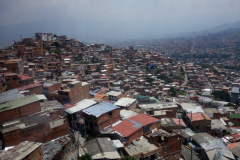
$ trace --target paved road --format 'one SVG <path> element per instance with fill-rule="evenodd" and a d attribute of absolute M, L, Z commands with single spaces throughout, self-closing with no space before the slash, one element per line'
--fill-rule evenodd
<path fill-rule="evenodd" d="M 81 155 L 85 153 L 82 148 L 83 144 L 85 143 L 85 139 L 82 137 L 81 136 L 77 130 L 74 134 L 75 134 L 76 140 L 80 141 L 79 142 L 79 145 L 76 146 L 72 148 L 68 154 L 64 156 L 64 158 L 62 159 L 67 160 L 77 160 L 78 158 L 79 153 Z"/>
<path fill-rule="evenodd" d="M 211 90 L 211 94 L 213 90 L 213 87 L 211 83 L 209 81 L 208 84 Z"/>
<path fill-rule="evenodd" d="M 181 87 L 185 86 L 188 82 L 188 79 L 186 73 L 185 75 L 185 80 L 181 85 Z"/>
<path fill-rule="evenodd" d="M 185 81 L 179 86 L 181 87 L 185 86 L 188 82 L 187 74 L 186 73 L 185 66 L 183 66 L 183 68 L 185 72 Z"/>

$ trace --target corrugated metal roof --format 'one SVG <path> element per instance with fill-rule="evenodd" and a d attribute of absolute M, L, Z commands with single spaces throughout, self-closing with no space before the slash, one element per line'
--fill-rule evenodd
<path fill-rule="evenodd" d="M 20 93 L 18 89 L 11 89 L 13 90 L 9 90 L 2 93 L 0 93 L 0 103 L 2 103 L 16 99 L 26 97 L 24 95 Z"/>
<path fill-rule="evenodd" d="M 121 158 L 112 142 L 110 138 L 96 138 L 92 140 L 87 142 L 84 146 L 84 150 L 88 152 L 92 157 L 94 159 L 119 159 Z"/>
<path fill-rule="evenodd" d="M 25 98 L 21 98 L 10 101 L 0 105 L 0 112 L 6 111 L 12 109 L 20 107 L 34 102 L 40 101 L 38 97 L 34 95 L 30 95 L 32 96 L 26 96 Z"/>
<path fill-rule="evenodd" d="M 89 115 L 92 115 L 98 117 L 102 115 L 103 114 L 118 108 L 117 106 L 108 102 L 103 102 L 98 104 L 97 104 L 93 106 L 83 110 L 83 112 Z"/>
<path fill-rule="evenodd" d="M 111 128 L 119 133 L 124 136 L 127 137 L 138 130 L 143 126 L 139 124 L 137 126 L 136 124 L 132 122 L 127 120 L 128 119 L 124 119 L 122 122 L 117 125 L 113 127 L 111 127 Z"/>
<path fill-rule="evenodd" d="M 160 119 L 154 118 L 145 114 L 138 114 L 138 115 L 128 118 L 129 119 L 140 124 L 144 126 L 150 124 L 154 122 L 156 122 Z"/>
<path fill-rule="evenodd" d="M 87 108 L 95 104 L 96 104 L 98 103 L 94 100 L 90 99 L 85 99 L 81 101 L 77 103 L 76 102 L 76 106 L 74 106 L 66 110 L 65 111 L 70 114 L 72 114 Z"/>
<path fill-rule="evenodd" d="M 33 142 L 25 141 L 23 142 L 22 142 L 13 148 L 7 151 L 1 153 L 0 155 L 0 159 L 3 160 L 18 160 L 23 159 L 27 156 L 32 152 L 42 145 L 42 143 Z"/>
<path fill-rule="evenodd" d="M 113 127 L 112 128 L 112 129 L 125 136 L 126 137 L 127 137 L 139 129 L 143 126 L 145 126 L 154 122 L 156 122 L 159 120 L 157 119 L 152 117 L 144 114 L 139 114 L 137 115 L 136 115 L 127 119 L 125 119 L 120 123 L 117 125 Z"/>
<path fill-rule="evenodd" d="M 44 160 L 49 160 L 54 159 L 54 156 L 60 152 L 66 144 L 70 142 L 71 140 L 69 133 L 68 135 L 63 136 L 56 139 L 55 139 L 43 144 L 42 146 L 43 154 L 44 152 L 43 159 Z"/>
<path fill-rule="evenodd" d="M 200 144 L 201 147 L 206 151 L 214 149 L 223 149 L 228 150 L 228 149 L 222 141 L 223 140 L 219 139 L 210 140 L 204 137 L 202 137 L 206 139 L 206 142 Z"/>
<path fill-rule="evenodd" d="M 39 83 L 36 83 L 28 85 L 18 88 L 19 92 L 20 91 L 26 90 L 32 88 L 39 87 L 37 86 L 41 86 L 43 85 Z"/>

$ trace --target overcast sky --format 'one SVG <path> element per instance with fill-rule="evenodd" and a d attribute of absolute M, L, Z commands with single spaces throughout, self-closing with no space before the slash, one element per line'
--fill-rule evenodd
<path fill-rule="evenodd" d="M 46 19 L 65 18 L 81 18 L 99 21 L 118 20 L 129 22 L 135 20 L 149 20 L 156 21 L 154 20 L 172 21 L 181 19 L 186 22 L 192 22 L 190 21 L 200 20 L 204 22 L 208 22 L 219 23 L 239 21 L 240 17 L 240 0 L 0 0 L 0 25 L 5 24 L 10 24 L 26 22 Z"/>
<path fill-rule="evenodd" d="M 44 20 L 51 20 L 62 19 L 64 24 L 66 19 L 70 19 L 69 23 L 80 27 L 82 24 L 78 21 L 81 19 L 89 20 L 98 23 L 110 25 L 109 23 L 115 23 L 119 27 L 125 27 L 125 29 L 131 28 L 138 28 L 141 23 L 145 25 L 144 29 L 151 25 L 153 31 L 157 30 L 158 28 L 167 33 L 174 32 L 178 32 L 195 31 L 212 27 L 226 23 L 235 22 L 240 20 L 240 0 L 0 0 L 0 25 L 11 25 L 26 22 L 30 22 Z"/>

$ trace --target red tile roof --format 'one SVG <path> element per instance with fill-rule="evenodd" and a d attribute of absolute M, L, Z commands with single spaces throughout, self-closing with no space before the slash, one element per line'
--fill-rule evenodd
<path fill-rule="evenodd" d="M 182 119 L 180 119 L 180 124 L 185 127 L 186 127 L 186 125 Z M 179 125 L 179 119 L 175 118 L 172 120 L 177 124 Z"/>
<path fill-rule="evenodd" d="M 143 125 L 144 126 L 145 126 L 154 122 L 156 122 L 159 120 L 157 119 L 152 117 L 145 114 L 138 114 L 138 115 L 131 117 L 127 119 L 125 119 L 120 123 L 113 127 L 110 127 L 114 130 L 126 137 L 127 137 L 137 131 L 141 129 Z M 131 122 L 132 121 L 134 122 Z M 135 122 L 137 123 L 134 123 Z"/>
<path fill-rule="evenodd" d="M 204 120 L 204 118 L 201 114 L 197 113 L 192 113 L 192 116 L 191 114 L 187 114 L 187 115 L 191 121 L 195 121 Z"/>
<path fill-rule="evenodd" d="M 110 77 L 108 76 L 102 76 L 99 78 L 104 79 L 106 79 Z"/>
<path fill-rule="evenodd" d="M 124 136 L 127 137 L 132 134 L 138 130 L 139 130 L 143 127 L 136 128 L 138 127 L 135 127 L 135 124 L 129 121 L 124 119 L 122 122 L 113 127 L 111 127 L 111 128 Z"/>
<path fill-rule="evenodd" d="M 18 75 L 19 78 L 20 76 L 21 80 L 33 79 L 33 77 L 26 76 L 22 75 Z"/>
<path fill-rule="evenodd" d="M 150 124 L 154 122 L 157 122 L 159 119 L 154 118 L 145 114 L 139 114 L 137 115 L 136 115 L 132 117 L 128 118 L 129 119 L 142 125 L 143 126 Z"/>
<path fill-rule="evenodd" d="M 101 91 L 108 91 L 110 89 L 106 88 L 101 88 Z"/>
<path fill-rule="evenodd" d="M 227 147 L 229 150 L 239 145 L 240 145 L 240 143 L 238 142 L 236 143 L 229 143 L 228 142 Z"/>
<path fill-rule="evenodd" d="M 240 139 L 240 135 L 237 133 L 233 134 L 231 136 L 236 139 Z"/>
<path fill-rule="evenodd" d="M 28 85 L 18 88 L 19 91 L 28 90 L 26 89 L 34 88 L 40 86 L 42 86 L 42 84 L 38 83 L 34 83 L 36 84 L 32 84 Z"/>

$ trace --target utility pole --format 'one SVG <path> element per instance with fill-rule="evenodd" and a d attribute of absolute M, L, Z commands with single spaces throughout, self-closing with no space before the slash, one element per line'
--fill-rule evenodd
<path fill-rule="evenodd" d="M 191 160 L 192 160 L 192 146 L 190 146 L 191 152 Z M 191 143 L 192 141 L 192 136 L 191 138 Z"/>

